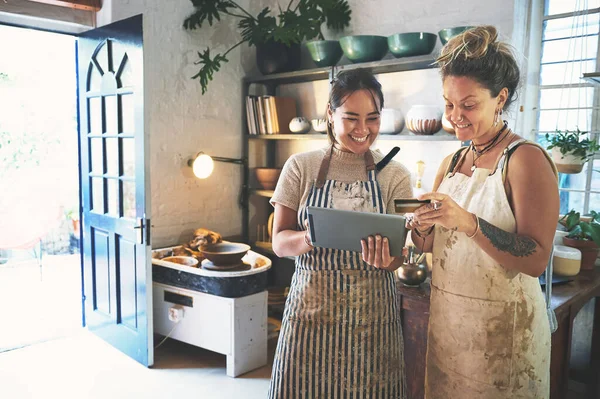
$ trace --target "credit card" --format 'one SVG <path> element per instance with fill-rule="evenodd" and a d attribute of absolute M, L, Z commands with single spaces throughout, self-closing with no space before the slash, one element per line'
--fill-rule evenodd
<path fill-rule="evenodd" d="M 395 211 L 397 213 L 411 213 L 420 207 L 427 204 L 431 203 L 431 200 L 406 199 L 394 199 Z"/>

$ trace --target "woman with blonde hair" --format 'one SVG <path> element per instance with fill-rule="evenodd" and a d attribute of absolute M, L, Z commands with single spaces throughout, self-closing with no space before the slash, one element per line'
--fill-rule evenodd
<path fill-rule="evenodd" d="M 498 41 L 496 27 L 481 25 L 451 39 L 444 47 L 437 61 L 441 69 L 446 118 L 451 122 L 459 139 L 472 143 L 444 159 L 435 179 L 433 192 L 423 195 L 421 199 L 431 199 L 432 203 L 415 211 L 412 236 L 416 245 L 433 254 L 433 263 L 425 390 L 427 398 L 484 398 L 488 399 L 548 398 L 551 335 L 544 297 L 537 277 L 543 273 L 551 253 L 559 211 L 559 200 L 556 169 L 544 150 L 514 133 L 501 118 L 516 96 L 520 72 L 511 50 L 505 43 Z"/>

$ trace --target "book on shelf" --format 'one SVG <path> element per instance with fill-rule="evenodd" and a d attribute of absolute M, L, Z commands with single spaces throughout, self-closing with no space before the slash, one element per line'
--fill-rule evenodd
<path fill-rule="evenodd" d="M 296 103 L 295 99 L 291 97 L 273 96 L 267 95 L 259 96 L 249 95 L 246 99 L 246 106 L 248 129 L 248 133 L 252 135 L 259 134 L 291 134 L 289 127 L 289 123 L 296 115 Z"/>

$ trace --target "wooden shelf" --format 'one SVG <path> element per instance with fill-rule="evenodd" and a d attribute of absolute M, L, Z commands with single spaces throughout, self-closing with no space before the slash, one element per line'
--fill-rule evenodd
<path fill-rule="evenodd" d="M 455 136 L 442 131 L 441 131 L 433 135 L 416 135 L 403 133 L 399 134 L 379 134 L 377 140 L 393 140 L 416 141 L 455 141 L 459 140 Z M 327 140 L 327 134 L 268 134 L 264 135 L 248 135 L 248 138 L 252 140 Z"/>
<path fill-rule="evenodd" d="M 329 79 L 329 74 L 333 71 L 335 75 L 339 71 L 359 68 L 363 68 L 369 70 L 374 74 L 386 73 L 435 68 L 434 59 L 430 54 L 425 56 L 408 57 L 396 59 L 390 59 L 371 62 L 342 65 L 331 67 L 309 69 L 268 75 L 249 77 L 245 78 L 245 83 L 274 84 L 283 84 L 309 82 L 313 81 Z"/>

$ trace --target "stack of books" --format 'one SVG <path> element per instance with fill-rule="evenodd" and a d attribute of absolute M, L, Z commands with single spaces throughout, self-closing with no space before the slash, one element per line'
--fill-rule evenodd
<path fill-rule="evenodd" d="M 291 134 L 289 127 L 289 123 L 296 115 L 296 102 L 294 98 L 277 96 L 264 95 L 260 96 L 250 95 L 246 97 L 246 104 L 248 131 L 250 135 L 279 134 Z"/>

